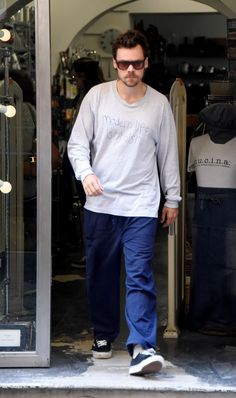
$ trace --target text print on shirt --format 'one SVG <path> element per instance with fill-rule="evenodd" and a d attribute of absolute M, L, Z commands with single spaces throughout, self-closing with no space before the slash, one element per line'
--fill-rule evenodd
<path fill-rule="evenodd" d="M 131 144 L 137 141 L 140 141 L 142 134 L 148 134 L 150 130 L 150 128 L 144 124 L 137 121 L 134 123 L 130 121 L 126 120 L 121 120 L 120 118 L 116 118 L 108 116 L 109 115 L 104 115 L 104 119 L 106 126 L 107 131 L 107 135 L 109 139 L 122 140 L 129 144 Z M 127 131 L 129 131 L 128 135 Z"/>
<path fill-rule="evenodd" d="M 221 159 L 212 157 L 210 158 L 199 158 L 194 161 L 194 163 L 195 167 L 202 166 L 215 166 L 226 167 L 230 168 L 231 167 L 231 163 L 230 161 L 226 159 Z"/>

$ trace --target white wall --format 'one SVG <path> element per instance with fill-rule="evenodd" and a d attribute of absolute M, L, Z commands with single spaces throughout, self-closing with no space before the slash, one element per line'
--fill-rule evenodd
<path fill-rule="evenodd" d="M 205 0 L 201 1 L 187 0 L 96 0 L 50 0 L 51 8 L 51 55 L 52 73 L 55 73 L 57 67 L 59 62 L 59 51 L 65 51 L 72 43 L 72 47 L 79 39 L 83 45 L 99 50 L 99 33 L 108 28 L 112 27 L 116 27 L 124 30 L 130 26 L 130 22 L 129 17 L 130 13 L 143 12 L 143 11 L 152 13 L 165 12 L 175 13 L 176 12 L 214 12 L 216 8 L 226 13 L 236 16 L 233 12 L 229 12 L 230 7 L 236 11 L 236 0 Z M 112 14 L 110 10 L 118 7 L 122 11 L 126 10 L 127 12 Z M 202 4 L 204 2 L 215 6 L 215 9 Z M 211 26 L 217 32 L 219 26 Z M 84 37 L 80 34 L 84 32 L 88 33 Z M 94 29 L 94 35 L 89 36 L 89 32 L 93 33 Z M 107 54 L 101 54 L 103 58 Z"/>
<path fill-rule="evenodd" d="M 75 53 L 76 51 L 84 48 L 93 50 L 99 55 L 100 61 L 100 65 L 104 73 L 105 80 L 113 79 L 115 75 L 112 64 L 111 59 L 111 52 L 108 53 L 103 50 L 100 44 L 100 37 L 103 31 L 112 28 L 116 29 L 121 32 L 127 30 L 131 26 L 130 17 L 129 13 L 125 12 L 115 12 L 111 11 L 102 16 L 97 20 L 88 28 L 84 34 L 79 33 L 73 40 L 70 45 L 70 53 Z"/>
<path fill-rule="evenodd" d="M 50 0 L 51 24 L 51 59 L 52 73 L 55 73 L 59 60 L 59 52 L 67 49 L 71 42 L 78 32 L 84 30 L 87 25 L 104 13 L 110 9 L 126 2 L 133 1 L 135 0 L 100 0 L 96 1 L 92 0 Z"/>
<path fill-rule="evenodd" d="M 192 0 L 147 0 L 139 0 L 134 3 L 129 4 L 119 7 L 119 9 L 124 9 L 132 13 L 156 13 L 154 12 L 163 13 L 202 13 L 207 12 L 207 13 L 216 11 L 215 9 L 200 2 Z"/>
<path fill-rule="evenodd" d="M 204 12 L 209 11 L 209 7 L 192 0 L 122 0 L 100 0 L 96 1 L 92 0 L 50 0 L 51 18 L 51 57 L 52 73 L 55 73 L 59 60 L 59 52 L 67 49 L 74 38 L 80 32 L 84 30 L 86 26 L 94 20 L 98 20 L 103 13 L 109 12 L 109 10 L 115 7 L 121 6 L 131 12 L 131 11 L 135 5 L 139 9 L 145 9 L 150 11 L 148 12 L 158 12 L 158 10 L 171 10 L 174 12 L 181 9 L 190 10 L 191 8 L 200 12 L 201 10 Z M 120 25 L 126 29 L 129 25 L 124 24 L 124 20 L 120 13 L 119 18 L 116 14 L 116 25 Z M 102 30 L 112 25 L 107 18 L 105 23 L 101 19 Z"/>

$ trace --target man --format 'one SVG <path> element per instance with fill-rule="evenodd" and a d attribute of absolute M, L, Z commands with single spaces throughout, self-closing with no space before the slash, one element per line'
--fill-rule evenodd
<path fill-rule="evenodd" d="M 124 254 L 126 273 L 126 318 L 130 333 L 127 342 L 127 348 L 132 357 L 129 373 L 135 375 L 159 371 L 165 363 L 161 355 L 157 355 L 155 350 L 157 328 L 156 295 L 154 279 L 151 265 L 160 197 L 159 174 L 162 188 L 166 199 L 160 220 L 166 228 L 176 219 L 178 214 L 179 190 L 179 176 L 175 126 L 172 114 L 167 98 L 142 82 L 145 70 L 148 66 L 148 49 L 145 37 L 138 31 L 130 30 L 117 38 L 113 45 L 113 65 L 119 75 L 117 80 L 100 84 L 92 88 L 83 101 L 68 144 L 68 153 L 77 179 L 81 179 L 86 195 L 86 200 L 84 216 L 85 236 L 87 243 L 87 287 L 94 335 L 93 354 L 94 358 L 110 358 L 112 354 L 111 344 L 119 334 L 120 292 L 120 266 L 122 253 Z"/>

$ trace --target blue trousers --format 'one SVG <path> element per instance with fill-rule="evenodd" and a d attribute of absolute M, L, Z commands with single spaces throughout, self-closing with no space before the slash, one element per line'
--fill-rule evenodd
<path fill-rule="evenodd" d="M 128 350 L 132 355 L 133 344 L 140 344 L 145 348 L 155 348 L 156 344 L 157 324 L 156 291 L 152 266 L 154 242 L 156 233 L 157 219 L 146 217 L 126 217 L 92 212 L 84 209 L 84 228 L 86 243 L 86 258 L 87 290 L 94 336 L 99 339 L 106 339 L 112 342 L 118 336 L 120 328 L 120 292 L 121 256 L 124 255 L 126 275 L 126 306 L 125 311 L 129 332 L 127 343 Z"/>

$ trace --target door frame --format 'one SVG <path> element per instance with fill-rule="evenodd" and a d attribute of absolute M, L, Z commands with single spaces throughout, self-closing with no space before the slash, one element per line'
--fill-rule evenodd
<path fill-rule="evenodd" d="M 51 138 L 51 100 L 50 55 L 50 23 L 49 0 L 35 0 L 35 21 L 36 87 L 37 134 L 37 257 L 37 273 L 36 308 L 36 347 L 35 351 L 23 352 L 0 352 L 0 367 L 48 367 L 50 363 L 50 324 L 51 302 Z"/>

